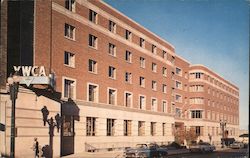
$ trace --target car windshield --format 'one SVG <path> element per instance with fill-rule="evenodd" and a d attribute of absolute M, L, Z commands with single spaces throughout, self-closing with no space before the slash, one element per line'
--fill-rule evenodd
<path fill-rule="evenodd" d="M 138 144 L 137 143 L 136 148 L 147 148 L 147 145 L 145 144 Z"/>

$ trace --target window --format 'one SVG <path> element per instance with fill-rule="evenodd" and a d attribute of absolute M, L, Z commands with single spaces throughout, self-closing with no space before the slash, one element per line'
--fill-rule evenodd
<path fill-rule="evenodd" d="M 65 37 L 75 40 L 75 27 L 68 24 L 65 24 Z"/>
<path fill-rule="evenodd" d="M 115 105 L 116 105 L 116 90 L 114 89 L 108 89 L 108 104 Z"/>
<path fill-rule="evenodd" d="M 132 41 L 132 33 L 130 31 L 126 30 L 125 33 L 125 38 L 130 41 Z"/>
<path fill-rule="evenodd" d="M 109 54 L 113 56 L 116 56 L 116 46 L 113 44 L 109 43 Z"/>
<path fill-rule="evenodd" d="M 97 13 L 94 11 L 90 9 L 89 12 L 89 20 L 94 23 L 97 24 Z"/>
<path fill-rule="evenodd" d="M 157 50 L 155 45 L 152 44 L 152 53 L 155 54 L 156 54 L 156 50 Z"/>
<path fill-rule="evenodd" d="M 156 98 L 152 98 L 151 101 L 151 111 L 157 111 L 157 99 Z"/>
<path fill-rule="evenodd" d="M 115 68 L 111 66 L 109 66 L 109 70 L 108 74 L 109 78 L 114 79 L 116 79 L 116 68 Z"/>
<path fill-rule="evenodd" d="M 182 70 L 181 69 L 176 67 L 176 74 L 180 76 L 182 75 Z"/>
<path fill-rule="evenodd" d="M 189 87 L 189 91 L 192 92 L 203 92 L 204 90 L 204 86 L 202 85 L 192 85 Z"/>
<path fill-rule="evenodd" d="M 150 130 L 151 136 L 155 136 L 156 134 L 156 122 L 151 122 L 150 126 Z"/>
<path fill-rule="evenodd" d="M 109 23 L 109 31 L 113 33 L 116 33 L 116 23 L 110 20 Z"/>
<path fill-rule="evenodd" d="M 156 63 L 152 63 L 152 70 L 153 72 L 157 72 L 157 64 Z"/>
<path fill-rule="evenodd" d="M 139 83 L 141 87 L 145 87 L 145 78 L 144 77 L 140 77 L 140 79 Z"/>
<path fill-rule="evenodd" d="M 202 111 L 200 110 L 192 110 L 191 113 L 191 118 L 202 118 Z"/>
<path fill-rule="evenodd" d="M 197 136 L 200 136 L 201 134 L 201 127 L 199 126 L 195 126 L 195 132 Z"/>
<path fill-rule="evenodd" d="M 138 136 L 144 136 L 145 134 L 145 121 L 138 121 Z"/>
<path fill-rule="evenodd" d="M 97 73 L 97 62 L 93 60 L 89 59 L 89 67 L 88 65 L 89 69 L 88 68 L 89 72 Z"/>
<path fill-rule="evenodd" d="M 156 81 L 152 81 L 152 90 L 156 91 L 157 89 L 157 85 Z"/>
<path fill-rule="evenodd" d="M 97 37 L 93 35 L 89 34 L 89 46 L 97 49 Z"/>
<path fill-rule="evenodd" d="M 167 52 L 163 50 L 162 53 L 162 58 L 165 60 L 167 60 Z"/>
<path fill-rule="evenodd" d="M 92 117 L 87 117 L 86 120 L 86 135 L 89 136 L 95 136 L 96 126 L 96 118 Z"/>
<path fill-rule="evenodd" d="M 162 87 L 162 91 L 163 93 L 167 93 L 167 85 L 163 84 Z"/>
<path fill-rule="evenodd" d="M 145 110 L 146 102 L 146 100 L 145 96 L 140 95 L 139 98 L 139 109 L 141 109 Z"/>
<path fill-rule="evenodd" d="M 167 112 L 167 103 L 168 102 L 164 101 L 162 103 L 162 112 Z"/>
<path fill-rule="evenodd" d="M 177 108 L 175 110 L 175 116 L 180 118 L 181 116 L 181 109 Z"/>
<path fill-rule="evenodd" d="M 89 84 L 88 85 L 88 96 L 87 100 L 93 102 L 98 102 L 98 94 L 99 96 L 98 91 L 98 86 L 97 85 Z"/>
<path fill-rule="evenodd" d="M 125 103 L 124 103 L 126 107 L 131 107 L 132 105 L 132 94 L 128 92 L 125 92 Z"/>
<path fill-rule="evenodd" d="M 64 79 L 64 97 L 67 98 L 74 98 L 75 96 L 75 81 L 73 80 L 68 79 Z"/>
<path fill-rule="evenodd" d="M 167 68 L 163 67 L 162 70 L 163 77 L 164 75 L 166 78 L 167 74 Z"/>
<path fill-rule="evenodd" d="M 178 102 L 182 102 L 182 96 L 177 94 L 175 97 L 175 101 Z"/>
<path fill-rule="evenodd" d="M 132 73 L 126 72 L 125 75 L 125 82 L 130 83 L 131 85 L 132 81 Z"/>
<path fill-rule="evenodd" d="M 65 0 L 65 8 L 69 10 L 70 11 L 75 12 L 75 0 Z"/>
<path fill-rule="evenodd" d="M 166 135 L 165 131 L 166 133 L 166 123 L 162 123 L 162 135 L 165 136 Z"/>
<path fill-rule="evenodd" d="M 114 136 L 115 132 L 115 119 L 107 119 L 107 136 Z"/>
<path fill-rule="evenodd" d="M 126 51 L 125 56 L 125 60 L 130 63 L 132 62 L 132 53 L 128 51 Z"/>
<path fill-rule="evenodd" d="M 176 81 L 176 88 L 178 89 L 182 89 L 182 83 L 178 81 Z"/>
<path fill-rule="evenodd" d="M 145 48 L 145 40 L 142 38 L 140 38 L 140 47 Z"/>
<path fill-rule="evenodd" d="M 124 136 L 131 136 L 132 122 L 131 120 L 124 120 Z"/>
<path fill-rule="evenodd" d="M 193 97 L 195 98 L 190 98 L 190 104 L 204 104 L 204 98 L 198 97 Z"/>
<path fill-rule="evenodd" d="M 141 57 L 140 58 L 140 66 L 141 68 L 145 68 L 145 58 Z"/>
<path fill-rule="evenodd" d="M 71 67 L 75 67 L 75 55 L 72 53 L 65 51 L 64 54 L 64 64 L 70 66 Z"/>

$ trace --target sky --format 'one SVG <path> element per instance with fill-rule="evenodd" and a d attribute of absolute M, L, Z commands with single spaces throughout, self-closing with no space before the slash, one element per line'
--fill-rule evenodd
<path fill-rule="evenodd" d="M 174 45 L 176 53 L 193 64 L 201 64 L 209 68 L 220 75 L 240 88 L 240 129 L 249 129 L 249 44 L 249 9 L 250 1 L 240 0 L 157 0 L 103 0 L 107 3 L 144 27 Z"/>

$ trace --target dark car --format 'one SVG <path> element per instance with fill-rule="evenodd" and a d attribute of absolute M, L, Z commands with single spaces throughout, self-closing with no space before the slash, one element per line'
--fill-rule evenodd
<path fill-rule="evenodd" d="M 167 157 L 167 150 L 160 147 L 156 144 L 151 143 L 147 144 L 137 144 L 135 148 L 127 148 L 124 153 L 124 156 L 127 158 L 160 158 Z"/>

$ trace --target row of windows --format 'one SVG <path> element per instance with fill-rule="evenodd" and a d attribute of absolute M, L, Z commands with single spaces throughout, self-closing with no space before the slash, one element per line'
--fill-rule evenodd
<path fill-rule="evenodd" d="M 65 52 L 65 62 L 64 60 L 65 65 L 72 66 L 74 66 L 73 62 L 75 61 L 74 55 L 71 54 L 73 53 Z M 88 70 L 89 72 L 97 74 L 97 62 L 91 59 L 89 59 L 88 64 Z M 116 67 L 110 66 L 108 68 L 108 77 L 112 79 L 116 79 L 117 71 Z M 131 84 L 132 84 L 132 73 L 128 72 L 125 72 L 125 82 Z M 146 81 L 145 77 L 141 76 L 139 78 L 139 84 L 140 86 L 145 88 Z M 154 81 L 151 82 L 152 86 L 151 85 L 152 90 L 157 91 L 157 81 L 152 80 Z M 162 84 L 162 91 L 163 93 L 167 93 L 167 86 L 166 84 Z M 166 68 L 163 68 L 163 75 L 166 75 Z"/>
<path fill-rule="evenodd" d="M 73 80 L 68 79 L 64 79 L 64 97 L 67 98 L 75 98 L 75 81 Z M 88 84 L 88 88 L 87 101 L 94 102 L 99 102 L 99 85 L 95 84 Z M 108 88 L 107 92 L 108 98 L 107 104 L 116 105 L 117 103 L 117 89 L 113 88 Z M 125 91 L 124 94 L 124 106 L 128 107 L 132 107 L 133 105 L 133 95 L 131 92 Z M 141 109 L 145 110 L 146 108 L 146 96 L 144 95 L 139 95 L 139 109 Z M 151 110 L 153 111 L 157 111 L 158 107 L 158 99 L 152 97 L 151 100 Z M 162 103 L 162 112 L 167 112 L 167 101 L 163 100 Z"/>
<path fill-rule="evenodd" d="M 65 56 L 64 60 L 64 64 L 71 67 L 75 67 L 75 55 L 74 53 L 65 51 L 64 56 Z M 97 45 L 97 38 L 95 36 L 91 35 L 89 35 L 89 46 L 94 47 L 98 46 Z M 113 56 L 116 56 L 116 46 L 113 44 L 109 43 L 109 54 Z M 126 51 L 125 54 L 125 61 L 129 63 L 132 63 L 132 53 L 130 51 Z M 142 57 L 140 57 L 139 62 L 141 68 L 145 68 L 146 66 L 146 59 Z M 151 71 L 157 73 L 157 64 L 153 62 L 152 64 Z M 167 77 L 167 69 L 166 67 L 162 67 L 162 75 L 165 77 Z"/>
<path fill-rule="evenodd" d="M 206 78 L 205 77 L 204 73 L 198 72 L 194 72 L 196 73 L 190 73 L 190 79 L 202 79 L 207 79 L 207 81 L 213 84 L 218 86 L 223 89 L 233 94 L 238 95 L 238 92 L 234 90 L 228 86 L 227 86 L 221 82 L 213 78 L 208 75 L 205 75 L 208 77 Z"/>
<path fill-rule="evenodd" d="M 232 115 L 228 115 L 220 113 L 220 114 L 216 112 L 213 112 L 212 110 L 212 112 L 208 110 L 207 113 L 207 119 L 212 120 L 218 121 L 223 120 L 225 120 L 229 123 L 235 123 L 236 125 L 237 121 L 237 117 Z"/>
<path fill-rule="evenodd" d="M 66 0 L 65 3 L 65 8 L 73 12 L 75 12 L 76 5 L 75 0 Z M 93 10 L 89 9 L 89 21 L 94 22 L 92 23 L 98 24 L 98 14 Z M 113 33 L 116 33 L 117 24 L 114 21 L 110 20 L 109 19 L 108 26 L 108 30 Z M 75 27 L 67 24 L 67 28 L 68 28 L 70 33 L 68 35 L 70 35 L 66 37 L 68 37 L 72 39 L 75 39 Z M 124 38 L 127 40 L 132 42 L 132 32 L 128 30 L 125 30 Z M 92 42 L 88 44 L 92 45 L 95 48 L 97 48 L 97 38 L 94 36 L 93 35 L 89 41 Z M 145 48 L 146 40 L 142 38 L 139 38 L 139 46 L 143 48 Z M 151 46 L 151 50 L 150 50 L 153 54 L 157 54 L 157 48 L 153 43 Z M 167 60 L 167 52 L 163 50 L 162 53 L 162 58 L 165 60 Z M 172 56 L 173 57 L 169 60 L 172 62 L 174 62 L 174 57 Z M 66 24 L 65 26 L 65 31 L 66 29 Z M 64 35 L 66 36 L 66 34 Z"/>
<path fill-rule="evenodd" d="M 96 126 L 98 118 L 94 117 L 87 117 L 86 120 L 86 136 L 96 136 L 97 130 Z M 106 136 L 113 136 L 117 135 L 115 132 L 117 126 L 116 125 L 116 119 L 107 118 L 106 129 Z M 123 136 L 131 136 L 132 134 L 132 123 L 135 121 L 129 120 L 123 120 Z M 137 129 L 138 133 L 138 136 L 144 136 L 146 135 L 145 130 L 145 121 L 138 121 L 138 125 Z M 157 132 L 156 124 L 158 123 L 154 122 L 150 122 L 150 134 L 151 136 L 155 136 Z M 166 123 L 162 123 L 162 136 L 165 136 L 166 134 Z"/>

